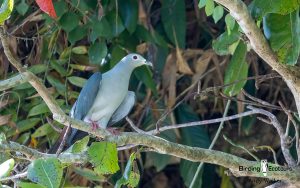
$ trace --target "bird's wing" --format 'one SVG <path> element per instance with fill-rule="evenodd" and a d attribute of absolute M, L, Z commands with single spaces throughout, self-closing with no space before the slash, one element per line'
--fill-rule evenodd
<path fill-rule="evenodd" d="M 122 119 L 129 114 L 129 113 L 133 107 L 135 103 L 136 99 L 135 93 L 131 91 L 128 91 L 126 96 L 123 101 L 114 113 L 111 118 L 108 124 L 108 126 L 110 126 L 116 123 Z"/>
<path fill-rule="evenodd" d="M 87 81 L 83 87 L 80 93 L 78 98 L 74 104 L 70 112 L 71 117 L 76 119 L 83 120 L 92 106 L 98 93 L 101 83 L 102 77 L 102 73 L 98 72 L 92 75 Z M 74 138 L 78 131 L 77 129 L 72 128 L 71 132 L 67 140 L 67 144 L 70 145 L 73 141 Z"/>
<path fill-rule="evenodd" d="M 102 74 L 99 72 L 95 73 L 87 80 L 87 81 L 83 87 L 76 102 L 76 106 L 75 104 L 74 107 L 73 117 L 76 119 L 82 120 L 85 117 L 92 106 L 97 95 L 99 90 L 100 84 L 101 86 Z"/>

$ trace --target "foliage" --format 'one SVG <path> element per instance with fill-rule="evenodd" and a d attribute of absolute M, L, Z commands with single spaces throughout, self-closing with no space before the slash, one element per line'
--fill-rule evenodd
<path fill-rule="evenodd" d="M 192 84 L 198 83 L 198 92 L 210 86 L 228 85 L 222 89 L 224 94 L 231 97 L 240 96 L 248 75 L 266 74 L 268 70 L 264 67 L 259 71 L 250 66 L 258 61 L 249 52 L 250 45 L 236 22 L 226 10 L 212 0 L 199 0 L 198 4 L 191 0 L 138 1 L 134 0 L 99 1 L 95 0 L 46 1 L 4 0 L 0 10 L 0 23 L 7 27 L 11 38 L 10 44 L 14 53 L 28 69 L 40 78 L 63 110 L 69 112 L 86 80 L 95 71 L 105 72 L 112 68 L 123 56 L 130 52 L 137 52 L 142 54 L 154 63 L 154 70 L 144 67 L 137 69 L 132 76 L 129 89 L 135 91 L 137 96 L 137 103 L 131 115 L 143 130 L 154 129 L 157 122 L 162 118 L 160 126 L 178 123 L 184 123 L 203 119 L 221 117 L 223 102 L 216 93 L 211 92 L 207 96 L 193 97 Z M 184 160 L 174 161 L 173 157 L 152 152 L 118 152 L 115 144 L 104 142 L 95 142 L 94 138 L 84 137 L 63 153 L 75 153 L 88 152 L 89 161 L 93 166 L 88 165 L 81 167 L 64 164 L 55 158 L 33 160 L 28 168 L 28 182 L 22 181 L 17 185 L 21 187 L 43 187 L 80 186 L 74 177 L 63 171 L 67 166 L 70 171 L 86 180 L 83 186 L 102 185 L 105 181 L 118 187 L 126 185 L 134 187 L 148 183 L 143 172 L 154 166 L 158 172 L 167 174 L 170 167 L 175 163 L 180 178 L 176 177 L 176 185 L 189 186 L 199 164 Z M 5 134 L 6 138 L 45 152 L 57 139 L 59 135 L 52 126 L 63 127 L 58 122 L 47 122 L 52 113 L 30 84 L 24 83 L 0 95 L 0 132 Z M 291 65 L 297 65 L 300 50 L 299 0 L 253 0 L 248 7 L 258 26 L 262 23 L 262 29 L 271 47 L 277 54 L 281 63 Z M 173 131 L 162 132 L 159 136 L 170 141 L 196 147 L 208 148 L 211 137 L 216 130 L 212 127 L 197 126 Z M 224 169 L 220 168 L 218 175 L 214 169 L 204 168 L 197 178 L 197 187 L 212 187 L 221 181 L 221 186 L 232 187 L 231 179 L 224 175 Z M 26 170 L 27 164 L 0 154 L 1 178 L 12 174 L 15 164 L 22 164 Z M 0 76 L 2 80 L 16 75 L 16 71 L 11 67 L 2 53 L 0 57 L 1 61 Z M 226 129 L 238 139 L 251 133 L 251 131 L 242 129 L 237 136 L 235 129 L 239 122 L 231 122 L 234 131 Z M 240 103 L 230 109 L 233 114 L 244 111 L 244 105 Z M 206 75 L 207 69 L 217 67 L 213 76 Z M 276 92 L 264 90 L 260 96 L 272 95 Z M 219 148 L 229 152 L 229 147 L 222 143 Z M 204 177 L 208 174 L 220 181 L 215 181 Z M 173 107 L 182 100 L 183 104 L 173 111 Z M 172 111 L 171 115 L 163 119 L 164 113 Z M 253 84 L 250 89 L 258 92 Z M 127 129 L 122 121 L 119 125 Z M 136 162 L 141 163 L 138 170 Z M 258 131 L 251 126 L 252 132 Z M 227 62 L 226 67 L 220 62 Z M 283 99 L 290 97 L 283 95 Z M 6 140 L 1 138 L 1 143 Z M 167 183 L 172 184 L 171 180 Z"/>

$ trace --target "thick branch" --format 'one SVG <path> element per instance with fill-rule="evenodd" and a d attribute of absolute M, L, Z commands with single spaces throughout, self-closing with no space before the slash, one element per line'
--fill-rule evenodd
<path fill-rule="evenodd" d="M 19 75 L 13 77 L 6 80 L 0 81 L 0 91 L 3 91 L 14 87 L 24 83 L 28 82 L 28 81 L 27 77 L 22 75 L 23 74 L 19 74 Z"/>
<path fill-rule="evenodd" d="M 186 146 L 179 144 L 170 142 L 161 138 L 149 135 L 142 135 L 138 133 L 122 133 L 121 135 L 109 137 L 107 140 L 113 142 L 118 144 L 116 145 L 126 145 L 132 143 L 139 145 L 146 146 L 152 148 L 159 153 L 166 154 L 192 161 L 197 162 L 201 161 L 207 163 L 219 165 L 230 169 L 235 175 L 240 176 L 245 176 L 260 177 L 259 173 L 255 172 L 248 171 L 239 171 L 239 166 L 248 167 L 252 167 L 256 165 L 260 165 L 260 162 L 253 161 L 249 161 L 239 157 L 219 151 L 205 149 L 201 148 Z M 47 154 L 39 152 L 35 150 L 19 144 L 12 142 L 7 143 L 2 143 L 0 146 L 0 151 L 4 152 L 11 151 L 20 152 L 32 158 L 32 159 L 43 158 L 57 157 L 57 155 L 53 154 Z M 280 180 L 284 180 L 292 182 L 296 182 L 300 181 L 300 170 L 295 168 L 284 172 L 280 171 L 272 171 L 268 172 L 268 178 Z M 88 162 L 88 157 L 86 153 L 76 154 L 66 154 L 62 153 L 58 158 L 61 162 L 66 163 L 84 163 Z M 279 166 L 283 168 L 285 167 Z"/>
<path fill-rule="evenodd" d="M 273 52 L 264 36 L 261 31 L 257 26 L 255 22 L 252 18 L 248 10 L 246 5 L 240 0 L 213 0 L 227 8 L 238 23 L 248 38 L 253 49 L 259 56 L 275 70 L 281 75 L 294 95 L 298 112 L 300 114 L 300 72 L 298 68 L 282 64 L 278 61 L 277 55 Z"/>
<path fill-rule="evenodd" d="M 85 122 L 73 119 L 66 115 L 64 113 L 54 99 L 48 92 L 46 88 L 33 73 L 26 71 L 19 62 L 14 58 L 9 49 L 7 38 L 2 27 L 0 29 L 0 37 L 2 41 L 5 53 L 10 62 L 14 65 L 23 76 L 27 77 L 30 84 L 34 87 L 45 102 L 53 114 L 53 118 L 57 121 L 67 126 L 70 125 L 74 128 L 90 133 L 96 136 L 101 137 L 108 141 L 116 143 L 119 146 L 123 146 L 132 144 L 145 146 L 151 148 L 159 153 L 166 154 L 192 161 L 199 162 L 203 162 L 220 165 L 230 169 L 235 174 L 241 176 L 248 176 L 259 177 L 259 173 L 248 171 L 239 172 L 239 166 L 250 167 L 256 165 L 260 165 L 257 162 L 249 161 L 227 153 L 200 148 L 192 147 L 170 142 L 161 138 L 147 134 L 137 133 L 122 133 L 119 135 L 113 135 L 106 130 L 100 128 L 95 130 Z M 16 151 L 21 152 L 33 158 L 50 157 L 56 157 L 56 155 L 49 154 L 45 154 L 13 142 L 0 144 L 0 150 L 5 151 Z M 300 170 L 294 168 L 289 171 L 282 172 L 278 171 L 268 172 L 268 178 L 272 178 L 280 180 L 286 180 L 294 182 L 300 181 Z M 87 154 L 60 154 L 59 159 L 63 162 L 88 162 Z"/>

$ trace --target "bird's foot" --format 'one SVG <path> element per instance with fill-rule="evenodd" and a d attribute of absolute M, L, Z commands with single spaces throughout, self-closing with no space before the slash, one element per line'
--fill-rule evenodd
<path fill-rule="evenodd" d="M 95 121 L 90 120 L 92 128 L 93 131 L 97 130 L 99 127 L 98 123 Z"/>
<path fill-rule="evenodd" d="M 106 129 L 113 135 L 120 135 L 121 132 L 116 128 L 112 128 L 112 127 Z"/>

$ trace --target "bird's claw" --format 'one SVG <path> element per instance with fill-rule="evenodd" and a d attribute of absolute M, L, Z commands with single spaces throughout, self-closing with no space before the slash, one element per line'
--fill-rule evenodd
<path fill-rule="evenodd" d="M 120 135 L 120 131 L 116 128 L 109 127 L 111 128 L 107 128 L 107 132 L 108 131 L 113 135 Z"/>
<path fill-rule="evenodd" d="M 98 123 L 95 121 L 90 120 L 92 128 L 93 131 L 97 130 L 99 127 Z"/>

